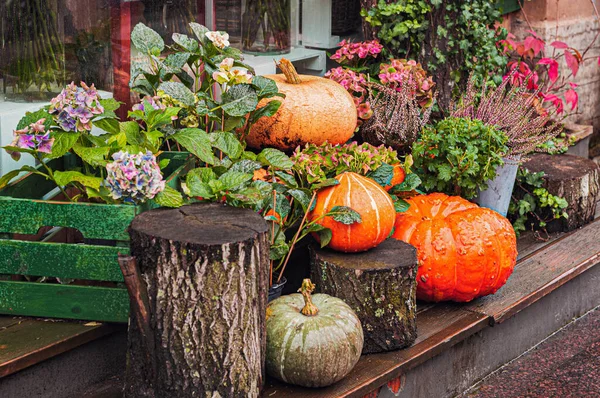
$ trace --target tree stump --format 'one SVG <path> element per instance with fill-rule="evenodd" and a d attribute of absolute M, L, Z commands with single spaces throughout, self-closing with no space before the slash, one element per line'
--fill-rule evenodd
<path fill-rule="evenodd" d="M 268 290 L 269 256 L 268 228 L 262 217 L 253 211 L 214 204 L 199 204 L 173 209 L 157 209 L 140 214 L 133 221 L 130 228 L 133 268 L 124 256 L 120 261 L 132 301 L 128 341 L 128 356 L 125 386 L 125 397 L 258 397 L 264 381 L 264 363 L 266 351 L 265 321 Z M 142 286 L 140 290 L 135 286 L 135 273 L 139 274 Z M 146 306 L 147 311 L 137 309 Z"/>
<path fill-rule="evenodd" d="M 548 223 L 546 228 L 549 232 L 570 231 L 585 225 L 593 220 L 600 186 L 600 174 L 598 164 L 588 159 L 571 155 L 559 155 L 535 154 L 522 165 L 531 172 L 544 172 L 544 186 L 550 193 L 564 198 L 569 203 L 566 211 L 568 215 L 567 219 L 562 218 Z"/>
<path fill-rule="evenodd" d="M 381 245 L 367 252 L 349 254 L 311 247 L 311 278 L 318 292 L 340 298 L 354 310 L 360 319 L 364 333 L 363 354 L 394 350 L 411 345 L 416 338 L 416 286 L 417 264 L 416 248 L 408 244 L 394 239 L 387 239 Z"/>

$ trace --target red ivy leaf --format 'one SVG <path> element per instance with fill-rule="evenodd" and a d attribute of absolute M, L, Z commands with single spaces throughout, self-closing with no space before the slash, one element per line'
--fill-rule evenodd
<path fill-rule="evenodd" d="M 565 92 L 565 99 L 567 103 L 571 105 L 571 110 L 573 110 L 577 107 L 578 103 L 578 95 L 576 91 L 572 89 L 570 89 Z"/>
<path fill-rule="evenodd" d="M 552 46 L 558 49 L 566 49 L 570 47 L 565 43 L 561 41 L 555 41 L 551 43 L 551 47 Z"/>
<path fill-rule="evenodd" d="M 564 54 L 567 65 L 569 67 L 573 74 L 573 76 L 576 76 L 578 71 L 579 66 L 579 62 L 577 58 L 569 51 L 565 50 Z"/>
<path fill-rule="evenodd" d="M 532 36 L 527 36 L 529 37 L 525 38 L 524 43 L 525 51 L 532 50 L 534 56 L 536 56 L 543 50 L 545 43 L 544 41 Z"/>
<path fill-rule="evenodd" d="M 538 61 L 538 64 L 547 65 L 549 66 L 548 73 L 548 75 L 550 79 L 554 84 L 558 78 L 559 73 L 558 70 L 558 64 L 556 60 L 552 58 L 543 58 Z"/>

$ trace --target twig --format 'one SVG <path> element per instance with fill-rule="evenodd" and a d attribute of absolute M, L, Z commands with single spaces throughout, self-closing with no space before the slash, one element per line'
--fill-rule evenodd
<path fill-rule="evenodd" d="M 150 322 L 150 308 L 148 295 L 146 285 L 142 279 L 136 261 L 135 257 L 118 253 L 118 262 L 124 277 L 124 282 L 129 293 L 131 309 L 142 338 L 148 363 L 153 365 L 154 377 L 156 374 L 154 355 L 155 351 L 154 338 Z"/>
<path fill-rule="evenodd" d="M 287 254 L 279 275 L 277 282 L 278 284 L 281 279 L 295 245 L 297 243 L 298 239 L 311 208 L 317 194 L 316 190 L 312 196 L 311 200 L 304 215 L 296 233 L 293 239 L 289 250 Z"/>

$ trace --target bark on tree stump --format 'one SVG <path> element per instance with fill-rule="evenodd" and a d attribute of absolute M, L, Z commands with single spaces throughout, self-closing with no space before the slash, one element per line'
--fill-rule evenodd
<path fill-rule="evenodd" d="M 269 256 L 268 227 L 261 216 L 252 211 L 215 204 L 200 204 L 173 209 L 159 209 L 139 214 L 130 226 L 132 256 L 138 261 L 133 273 L 138 273 L 143 286 L 147 291 L 147 317 L 134 307 L 143 306 L 143 291 L 138 301 L 128 282 L 132 302 L 129 330 L 128 359 L 124 396 L 134 397 L 258 397 L 264 381 L 264 363 L 266 348 L 265 320 L 268 290 Z M 121 266 L 127 268 L 125 259 L 120 259 Z M 145 334 L 152 334 L 147 340 Z"/>
<path fill-rule="evenodd" d="M 342 299 L 355 311 L 361 322 L 364 333 L 363 354 L 394 350 L 411 345 L 416 338 L 416 285 L 417 263 L 416 249 L 409 244 L 393 239 L 388 239 L 380 245 L 368 252 L 349 254 L 311 247 L 311 279 L 315 283 L 317 291 Z"/>
<path fill-rule="evenodd" d="M 570 231 L 593 221 L 600 185 L 600 169 L 596 163 L 588 159 L 571 155 L 559 155 L 535 154 L 522 165 L 531 172 L 544 172 L 544 186 L 550 193 L 564 198 L 568 203 L 567 209 L 568 219 L 554 220 L 548 224 L 546 229 L 550 232 Z"/>

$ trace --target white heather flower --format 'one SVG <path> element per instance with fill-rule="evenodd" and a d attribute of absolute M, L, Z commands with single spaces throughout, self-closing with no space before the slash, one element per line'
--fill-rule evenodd
<path fill-rule="evenodd" d="M 210 31 L 205 34 L 208 39 L 215 45 L 215 47 L 222 49 L 229 46 L 230 45 L 228 33 L 224 32 L 223 33 L 216 31 Z"/>

